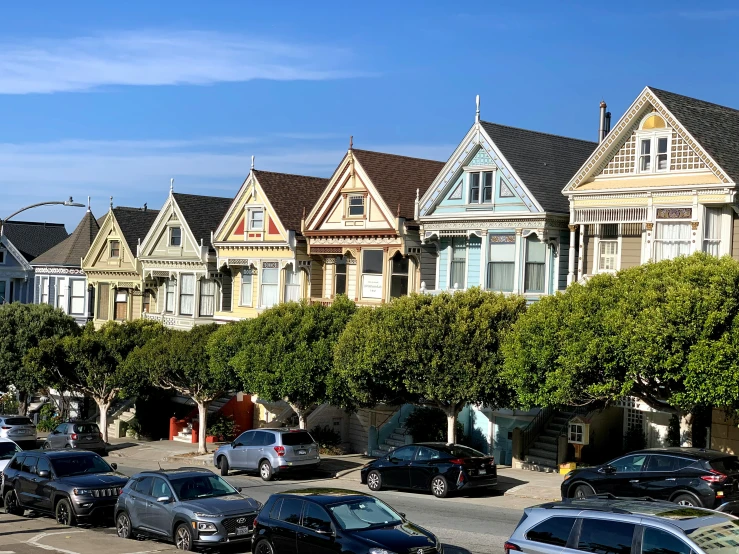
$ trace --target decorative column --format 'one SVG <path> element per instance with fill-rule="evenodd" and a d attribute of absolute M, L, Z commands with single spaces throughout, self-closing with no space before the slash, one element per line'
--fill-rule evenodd
<path fill-rule="evenodd" d="M 521 281 L 522 277 L 521 266 L 522 236 L 522 229 L 515 229 L 515 246 L 514 269 L 514 279 L 513 294 L 518 294 L 521 288 Z"/>
<path fill-rule="evenodd" d="M 653 259 L 653 231 L 654 223 L 646 223 L 646 234 L 647 238 L 646 251 L 646 261 L 649 261 Z"/>
<path fill-rule="evenodd" d="M 569 244 L 568 270 L 567 285 L 571 285 L 574 279 L 575 275 L 575 267 L 576 249 L 575 245 L 576 241 L 576 237 L 577 225 L 568 225 L 570 233 Z"/>
<path fill-rule="evenodd" d="M 583 278 L 584 266 L 584 260 L 583 262 L 584 254 L 584 249 L 585 233 L 586 225 L 580 225 L 579 241 L 578 252 L 578 268 L 577 277 L 578 281 Z"/>
<path fill-rule="evenodd" d="M 701 244 L 702 240 L 698 240 L 699 221 L 691 221 L 691 239 L 692 239 L 690 247 L 690 253 L 692 254 L 701 250 Z"/>

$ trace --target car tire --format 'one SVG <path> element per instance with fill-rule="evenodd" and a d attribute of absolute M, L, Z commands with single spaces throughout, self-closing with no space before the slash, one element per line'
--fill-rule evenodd
<path fill-rule="evenodd" d="M 72 448 L 71 445 L 67 444 L 63 447 L 66 449 L 70 449 Z"/>
<path fill-rule="evenodd" d="M 24 509 L 19 505 L 17 497 L 15 491 L 11 489 L 6 493 L 4 497 L 4 501 L 5 513 L 11 515 L 22 516 L 24 513 Z"/>
<path fill-rule="evenodd" d="M 189 551 L 193 551 L 193 540 L 192 533 L 189 526 L 185 524 L 181 524 L 177 526 L 174 535 L 174 543 L 176 548 L 180 550 Z"/>
<path fill-rule="evenodd" d="M 368 488 L 373 492 L 382 490 L 382 478 L 380 473 L 375 470 L 371 470 L 368 474 L 366 479 Z"/>
<path fill-rule="evenodd" d="M 131 539 L 135 538 L 130 518 L 125 511 L 120 511 L 116 518 L 116 529 L 118 537 L 125 539 Z"/>
<path fill-rule="evenodd" d="M 438 498 L 444 498 L 448 496 L 448 484 L 446 479 L 442 476 L 437 476 L 432 479 L 431 484 L 431 491 L 434 496 Z"/>
<path fill-rule="evenodd" d="M 681 493 L 674 497 L 672 501 L 673 502 L 679 505 L 687 507 L 702 507 L 702 505 L 698 499 L 694 495 L 687 493 Z"/>
<path fill-rule="evenodd" d="M 271 463 L 267 460 L 262 460 L 259 465 L 259 473 L 262 480 L 266 481 L 270 481 L 273 479 L 274 473 Z"/>
<path fill-rule="evenodd" d="M 581 483 L 576 485 L 574 489 L 572 494 L 572 498 L 578 499 L 582 499 L 596 494 L 592 486 L 584 483 Z"/>
<path fill-rule="evenodd" d="M 225 456 L 222 456 L 218 458 L 219 461 L 220 476 L 228 476 L 229 470 L 229 465 L 228 460 Z"/>
<path fill-rule="evenodd" d="M 262 539 L 256 544 L 253 550 L 253 554 L 274 554 L 274 549 L 268 539 Z"/>
<path fill-rule="evenodd" d="M 54 512 L 55 518 L 58 524 L 65 526 L 73 526 L 77 523 L 75 517 L 70 500 L 63 498 L 57 502 Z"/>
<path fill-rule="evenodd" d="M 51 447 L 50 443 L 46 442 L 44 442 L 42 446 L 43 451 L 44 450 L 48 450 L 52 448 Z"/>

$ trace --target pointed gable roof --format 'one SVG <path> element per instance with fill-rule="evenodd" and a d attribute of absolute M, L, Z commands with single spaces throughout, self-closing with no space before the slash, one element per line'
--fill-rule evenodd
<path fill-rule="evenodd" d="M 568 201 L 560 192 L 593 152 L 598 143 L 481 121 L 482 127 L 534 197 L 545 210 L 565 213 L 569 211 Z"/>
<path fill-rule="evenodd" d="M 34 259 L 34 265 L 55 265 L 81 267 L 81 259 L 85 257 L 100 228 L 98 222 L 94 217 L 90 211 L 87 211 L 82 219 L 71 235 Z"/>
<path fill-rule="evenodd" d="M 739 110 L 685 96 L 651 87 L 647 87 L 675 117 L 700 145 L 731 177 L 735 182 L 739 182 Z"/>
<path fill-rule="evenodd" d="M 232 198 L 217 197 L 178 193 L 172 194 L 196 242 L 202 240 L 204 244 L 210 244 L 210 238 L 211 232 L 216 230 L 227 212 L 233 200 Z"/>
<path fill-rule="evenodd" d="M 299 232 L 301 228 L 301 221 L 303 214 L 303 209 L 310 211 L 321 195 L 330 179 L 272 172 L 257 170 L 253 170 L 254 175 L 285 229 Z"/>
<path fill-rule="evenodd" d="M 446 163 L 438 161 L 370 151 L 354 149 L 351 152 L 369 177 L 388 208 L 395 214 L 400 205 L 400 216 L 408 220 L 414 220 L 415 202 L 417 189 L 423 195 L 442 169 Z"/>
<path fill-rule="evenodd" d="M 121 207 L 120 206 L 112 209 L 117 223 L 131 253 L 135 258 L 137 251 L 137 246 L 139 239 L 144 239 L 155 220 L 159 212 L 158 210 L 152 210 L 147 208 Z"/>
<path fill-rule="evenodd" d="M 24 257 L 27 261 L 31 261 L 44 252 L 67 238 L 68 234 L 65 228 L 64 224 L 55 223 L 10 221 L 4 224 L 4 235 L 12 242 L 15 247 Z"/>

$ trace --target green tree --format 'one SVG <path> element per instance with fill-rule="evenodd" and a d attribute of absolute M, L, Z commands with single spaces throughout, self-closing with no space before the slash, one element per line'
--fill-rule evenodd
<path fill-rule="evenodd" d="M 512 385 L 522 406 L 577 405 L 609 403 L 630 395 L 638 397 L 652 407 L 690 413 L 698 406 L 737 407 L 739 391 L 739 263 L 727 257 L 717 258 L 702 254 L 656 263 L 651 263 L 622 271 L 615 275 L 598 275 L 584 285 L 573 284 L 565 293 L 545 298 L 533 306 L 518 321 L 504 343 L 506 381 Z"/>
<path fill-rule="evenodd" d="M 45 304 L 28 304 L 13 303 L 0 305 L 0 390 L 6 390 L 12 385 L 17 391 L 19 399 L 18 413 L 26 416 L 30 397 L 39 390 L 48 388 L 45 372 L 39 372 L 23 363 L 24 358 L 29 351 L 45 339 L 80 334 L 80 329 L 74 319 L 66 315 L 60 310 Z"/>
<path fill-rule="evenodd" d="M 131 390 L 134 385 L 141 382 L 140 376 L 131 373 L 124 363 L 132 351 L 157 337 L 164 330 L 159 323 L 145 320 L 121 323 L 109 322 L 96 330 L 92 323 L 88 323 L 80 334 L 42 340 L 38 347 L 31 349 L 26 357 L 27 364 L 37 372 L 44 374 L 57 390 L 83 393 L 94 400 L 99 410 L 99 425 L 104 441 L 108 440 L 107 412 L 112 402 L 125 390 Z"/>
<path fill-rule="evenodd" d="M 189 331 L 167 329 L 157 337 L 138 348 L 129 357 L 125 364 L 130 374 L 145 376 L 146 380 L 155 386 L 176 391 L 193 399 L 198 408 L 198 451 L 203 454 L 207 453 L 206 440 L 207 413 L 209 404 L 234 386 L 235 380 L 232 372 L 227 364 L 212 364 L 207 346 L 209 340 L 219 326 L 215 324 L 197 326 Z"/>
<path fill-rule="evenodd" d="M 285 400 L 296 413 L 301 428 L 306 428 L 306 418 L 319 404 L 330 401 L 329 386 L 333 369 L 333 350 L 339 336 L 356 310 L 354 303 L 341 295 L 330 306 L 293 302 L 282 304 L 268 310 L 241 328 L 241 346 L 230 362 L 243 384 L 244 389 L 270 401 Z"/>
<path fill-rule="evenodd" d="M 373 309 L 362 309 L 347 326 L 339 341 L 335 356 L 336 368 L 345 381 L 351 395 L 360 405 L 371 406 L 379 402 L 413 402 L 435 406 L 445 411 L 447 418 L 447 436 L 450 443 L 456 440 L 456 419 L 461 409 L 468 403 L 484 404 L 495 408 L 510 405 L 510 392 L 500 378 L 503 360 L 500 350 L 501 338 L 525 309 L 525 300 L 518 296 L 504 296 L 474 288 L 463 292 L 435 295 L 413 295 L 396 299 L 386 305 Z"/>

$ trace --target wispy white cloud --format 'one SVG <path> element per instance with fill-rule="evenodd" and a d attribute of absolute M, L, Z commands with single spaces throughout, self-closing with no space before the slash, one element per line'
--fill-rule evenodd
<path fill-rule="evenodd" d="M 718 9 L 714 10 L 694 10 L 678 12 L 679 17 L 687 19 L 698 20 L 724 20 L 733 19 L 739 17 L 739 9 Z"/>
<path fill-rule="evenodd" d="M 324 45 L 300 44 L 212 32 L 194 31 L 149 30 L 125 32 L 73 38 L 0 41 L 0 94 L 48 93 L 91 90 L 110 85 L 148 86 L 189 84 L 202 85 L 224 82 L 243 82 L 258 79 L 286 81 L 299 80 L 326 80 L 370 75 L 352 68 L 352 54 L 348 49 Z"/>

